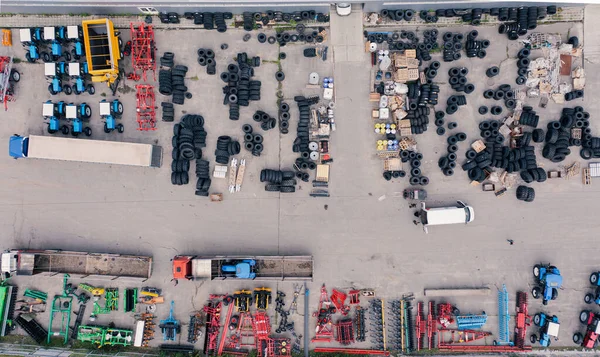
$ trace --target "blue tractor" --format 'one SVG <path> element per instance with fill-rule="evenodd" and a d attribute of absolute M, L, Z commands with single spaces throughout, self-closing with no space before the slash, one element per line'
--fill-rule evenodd
<path fill-rule="evenodd" d="M 45 52 L 40 52 L 39 49 L 38 45 L 34 43 L 30 44 L 26 53 L 25 56 L 28 62 L 33 63 L 37 61 L 40 57 L 43 61 L 47 63 L 51 61 L 51 57 L 49 53 Z"/>
<path fill-rule="evenodd" d="M 589 304 L 594 303 L 600 305 L 600 272 L 595 272 L 590 275 L 589 280 L 591 284 L 595 289 L 594 293 L 589 293 L 585 295 L 584 299 L 585 303 Z"/>
<path fill-rule="evenodd" d="M 73 57 L 75 60 L 79 60 L 81 57 L 85 56 L 84 47 L 83 43 L 80 39 L 76 39 L 78 40 L 75 40 L 73 50 L 72 48 L 71 53 Z"/>
<path fill-rule="evenodd" d="M 62 46 L 60 42 L 56 40 L 54 40 L 51 45 L 51 57 L 52 61 L 58 61 L 60 57 L 64 57 L 66 61 L 71 61 L 71 53 L 68 51 L 62 51 Z M 50 62 L 43 57 L 41 58 L 46 62 Z"/>
<path fill-rule="evenodd" d="M 532 294 L 534 299 L 538 299 L 542 298 L 544 305 L 547 305 L 549 300 L 555 300 L 558 296 L 558 291 L 562 286 L 563 279 L 558 268 L 554 266 L 550 265 L 536 264 L 533 268 L 533 273 L 537 286 L 532 289 Z"/>
<path fill-rule="evenodd" d="M 62 43 L 64 43 L 68 42 L 67 33 L 67 27 L 63 26 L 58 26 L 60 27 L 55 27 L 55 38 Z"/>
<path fill-rule="evenodd" d="M 73 86 L 73 91 L 74 91 L 76 95 L 78 95 L 85 92 L 89 93 L 91 95 L 95 94 L 95 88 L 92 84 L 88 84 L 86 87 L 85 81 L 81 76 L 76 78 L 74 88 Z"/>
<path fill-rule="evenodd" d="M 114 100 L 108 103 L 105 99 L 100 102 L 100 113 L 101 117 L 105 120 L 104 127 L 104 133 L 110 133 L 116 129 L 119 133 L 124 133 L 124 127 L 122 123 L 117 124 L 117 119 L 121 118 L 123 111 L 123 104 L 117 99 Z"/>
<path fill-rule="evenodd" d="M 63 92 L 67 95 L 68 95 L 72 94 L 73 90 L 71 86 L 67 84 L 63 84 L 61 79 L 58 77 L 54 77 L 51 83 L 48 87 L 48 89 L 51 95 L 55 95 L 59 93 Z"/>
<path fill-rule="evenodd" d="M 31 29 L 31 36 L 33 41 L 36 42 L 43 42 L 44 40 L 44 29 L 40 27 L 35 28 Z"/>
<path fill-rule="evenodd" d="M 543 313 L 539 313 L 534 315 L 533 321 L 535 325 L 539 327 L 539 336 L 535 334 L 530 336 L 530 342 L 533 344 L 539 341 L 540 345 L 544 347 L 549 347 L 551 343 L 551 337 L 558 341 L 558 336 L 560 324 L 557 315 L 550 316 Z"/>
<path fill-rule="evenodd" d="M 88 137 L 92 135 L 92 129 L 89 127 L 84 127 L 84 121 L 88 121 L 92 114 L 91 107 L 86 103 L 82 103 L 78 105 L 73 105 L 75 104 L 71 103 L 66 107 L 66 117 L 71 123 L 71 132 L 72 136 L 76 137 L 83 132 Z"/>
<path fill-rule="evenodd" d="M 64 117 L 66 104 L 62 101 L 57 103 L 56 104 L 50 101 L 46 101 L 48 102 L 43 103 L 43 114 L 44 118 L 48 123 L 47 129 L 48 133 L 53 134 L 60 130 L 64 135 L 68 135 L 70 130 L 67 125 L 60 125 L 60 119 Z"/>
<path fill-rule="evenodd" d="M 254 279 L 256 276 L 256 261 L 252 259 L 247 259 L 239 261 L 234 261 L 222 266 L 221 271 L 226 275 L 230 275 L 234 276 L 239 279 Z"/>

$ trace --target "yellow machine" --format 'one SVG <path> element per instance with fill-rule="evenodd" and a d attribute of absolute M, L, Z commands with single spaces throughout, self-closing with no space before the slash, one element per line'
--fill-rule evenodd
<path fill-rule="evenodd" d="M 92 286 L 84 283 L 80 283 L 78 286 L 79 289 L 89 292 L 91 295 L 96 296 L 100 296 L 104 295 L 105 291 L 105 289 Z"/>
<path fill-rule="evenodd" d="M 86 51 L 86 58 L 89 72 L 93 82 L 106 82 L 110 86 L 118 79 L 119 75 L 118 61 L 121 59 L 120 40 L 117 33 L 114 28 L 112 21 L 105 19 L 95 19 L 93 20 L 87 20 L 82 22 L 82 26 Z"/>

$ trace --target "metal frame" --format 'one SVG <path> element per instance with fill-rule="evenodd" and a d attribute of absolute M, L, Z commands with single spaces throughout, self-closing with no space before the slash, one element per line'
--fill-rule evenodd
<path fill-rule="evenodd" d="M 147 82 L 147 77 L 146 72 L 152 70 L 154 75 L 154 79 L 156 82 L 156 71 L 154 31 L 152 25 L 146 24 L 142 22 L 134 25 L 134 23 L 130 23 L 131 37 L 131 43 L 132 47 L 131 54 L 132 64 L 134 72 L 141 71 L 143 80 Z"/>
<path fill-rule="evenodd" d="M 0 56 L 0 71 L 2 82 L 0 82 L 0 102 L 4 103 L 5 112 L 8 108 L 7 101 L 13 101 L 14 97 L 7 94 L 10 87 L 10 77 L 13 61 L 13 56 Z"/>
<path fill-rule="evenodd" d="M 509 329 L 510 315 L 508 310 L 508 306 L 509 300 L 508 293 L 505 285 L 503 283 L 502 289 L 498 293 L 498 301 L 499 315 L 498 319 L 499 323 L 499 327 L 498 340 L 495 341 L 495 344 L 500 345 L 506 345 L 513 346 L 514 344 L 510 339 L 510 333 Z"/>
<path fill-rule="evenodd" d="M 154 88 L 153 86 L 144 84 L 145 85 L 136 85 L 137 116 L 138 128 L 139 131 L 145 131 L 156 130 L 156 120 L 155 97 Z"/>

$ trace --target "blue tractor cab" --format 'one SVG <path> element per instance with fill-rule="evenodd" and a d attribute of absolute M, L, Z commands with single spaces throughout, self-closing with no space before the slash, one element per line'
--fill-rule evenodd
<path fill-rule="evenodd" d="M 25 158 L 28 156 L 28 144 L 29 138 L 20 136 L 15 134 L 10 137 L 9 142 L 9 156 L 14 159 Z"/>
<path fill-rule="evenodd" d="M 28 62 L 33 63 L 40 59 L 40 56 L 44 56 L 43 57 L 44 62 L 50 62 L 50 55 L 46 52 L 40 53 L 37 45 L 33 43 L 29 45 L 28 50 L 25 55 L 26 58 Z"/>
<path fill-rule="evenodd" d="M 551 337 L 558 341 L 558 335 L 560 326 L 558 318 L 556 315 L 550 316 L 544 313 L 539 313 L 534 315 L 533 321 L 535 325 L 539 327 L 539 336 L 535 334 L 530 336 L 530 342 L 533 344 L 539 341 L 540 345 L 544 347 L 549 347 L 551 343 Z"/>
<path fill-rule="evenodd" d="M 55 27 L 55 35 L 56 39 L 62 43 L 64 43 L 68 41 L 67 36 L 67 27 L 63 26 L 58 26 L 60 27 Z"/>
<path fill-rule="evenodd" d="M 82 41 L 79 39 L 77 40 L 76 40 L 74 44 L 74 48 L 71 51 L 71 53 L 74 59 L 78 60 L 82 57 L 85 56 L 84 46 Z"/>
<path fill-rule="evenodd" d="M 67 135 L 69 133 L 69 129 L 66 125 L 60 126 L 60 120 L 61 116 L 64 116 L 65 106 L 64 102 L 60 102 L 56 104 L 50 101 L 46 101 L 48 102 L 43 103 L 43 116 L 45 120 L 47 120 L 48 125 L 47 128 L 48 133 L 53 134 L 60 130 L 63 134 Z"/>
<path fill-rule="evenodd" d="M 558 291 L 562 286 L 563 279 L 558 268 L 551 265 L 536 264 L 533 269 L 533 273 L 537 286 L 532 289 L 532 294 L 535 300 L 542 298 L 544 305 L 547 305 L 549 300 L 555 300 L 558 296 Z"/>
<path fill-rule="evenodd" d="M 33 28 L 31 31 L 32 36 L 32 40 L 35 42 L 43 42 L 44 40 L 44 29 L 40 27 L 36 27 L 38 28 Z"/>
<path fill-rule="evenodd" d="M 75 81 L 75 85 L 73 89 L 76 95 L 78 95 L 85 92 L 89 93 L 91 95 L 95 94 L 95 87 L 91 84 L 85 85 L 85 80 L 81 77 L 77 77 Z"/>
<path fill-rule="evenodd" d="M 222 273 L 228 274 L 235 275 L 236 278 L 241 279 L 254 279 L 256 276 L 255 268 L 256 266 L 256 261 L 251 259 L 244 260 L 232 262 L 230 263 L 232 264 L 222 265 Z"/>
<path fill-rule="evenodd" d="M 51 52 L 52 56 L 51 57 L 53 61 L 58 61 L 60 57 L 64 57 L 66 61 L 71 61 L 71 52 L 67 51 L 62 52 L 62 46 L 60 42 L 56 40 L 54 40 L 51 45 Z"/>
<path fill-rule="evenodd" d="M 117 124 L 117 120 L 116 119 L 120 118 L 123 112 L 123 106 L 121 102 L 117 99 L 114 100 L 108 103 L 105 99 L 100 102 L 100 113 L 101 117 L 105 120 L 104 127 L 104 133 L 110 133 L 116 129 L 119 133 L 124 133 L 124 127 L 122 123 Z"/>
<path fill-rule="evenodd" d="M 71 86 L 67 84 L 62 85 L 62 80 L 58 77 L 54 77 L 51 83 L 48 87 L 48 89 L 51 95 L 55 95 L 59 93 L 63 92 L 67 95 L 71 94 L 73 90 Z"/>

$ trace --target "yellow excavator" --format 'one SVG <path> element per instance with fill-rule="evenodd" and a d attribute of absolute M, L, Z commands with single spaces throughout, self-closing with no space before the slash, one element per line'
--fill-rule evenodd
<path fill-rule="evenodd" d="M 117 31 L 115 31 L 113 23 L 108 19 L 96 19 L 92 20 L 86 20 L 82 22 L 83 35 L 86 52 L 86 58 L 88 66 L 88 71 L 91 76 L 93 82 L 106 82 L 111 89 L 115 92 L 120 78 L 118 62 L 122 57 L 121 50 L 121 40 Z"/>

